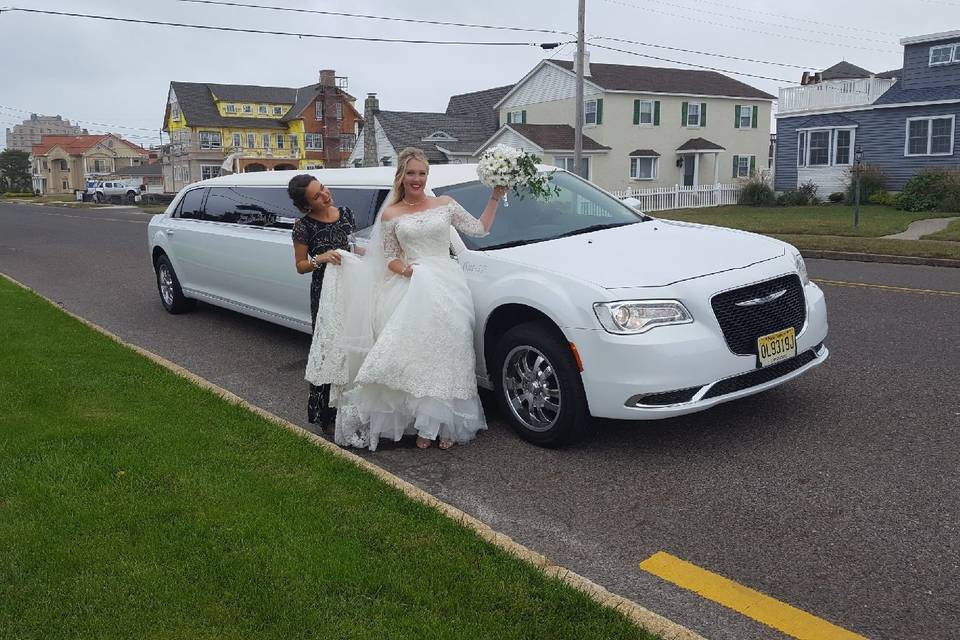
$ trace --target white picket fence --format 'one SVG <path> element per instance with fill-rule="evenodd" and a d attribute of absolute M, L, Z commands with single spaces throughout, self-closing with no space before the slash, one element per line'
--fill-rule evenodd
<path fill-rule="evenodd" d="M 676 185 L 672 187 L 665 187 L 645 189 L 635 189 L 631 188 L 612 192 L 618 199 L 633 198 L 641 202 L 634 207 L 642 211 L 654 212 L 674 209 L 707 207 L 736 204 L 740 193 L 740 186 L 736 184 L 712 184 L 714 185 L 684 186 Z"/>

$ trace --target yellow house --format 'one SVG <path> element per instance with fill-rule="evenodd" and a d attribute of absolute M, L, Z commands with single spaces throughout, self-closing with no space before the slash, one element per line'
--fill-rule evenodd
<path fill-rule="evenodd" d="M 222 169 L 240 172 L 297 169 L 342 165 L 340 147 L 349 145 L 348 156 L 353 147 L 360 118 L 353 104 L 355 99 L 344 91 L 345 79 L 337 78 L 332 70 L 322 70 L 318 84 L 297 88 L 201 83 L 171 82 L 165 111 L 163 129 L 170 135 L 170 143 L 163 156 L 165 190 L 172 193 L 192 182 L 220 175 Z"/>

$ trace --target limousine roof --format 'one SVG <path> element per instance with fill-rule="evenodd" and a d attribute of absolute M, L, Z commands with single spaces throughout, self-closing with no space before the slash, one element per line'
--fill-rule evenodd
<path fill-rule="evenodd" d="M 195 184 L 206 186 L 248 187 L 259 186 L 285 186 L 293 176 L 304 173 L 312 175 L 325 184 L 333 186 L 379 186 L 387 188 L 392 186 L 396 167 L 371 167 L 369 168 L 353 168 L 252 172 L 226 175 L 202 181 Z M 457 184 L 477 180 L 476 164 L 449 164 L 430 166 L 429 186 L 439 186 Z M 542 169 L 551 168 L 544 165 Z"/>

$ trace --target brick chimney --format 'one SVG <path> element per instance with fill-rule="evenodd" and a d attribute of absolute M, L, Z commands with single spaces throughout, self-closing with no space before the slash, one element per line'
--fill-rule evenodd
<path fill-rule="evenodd" d="M 334 87 L 336 83 L 335 80 L 335 70 L 329 69 L 322 69 L 319 73 L 319 85 L 324 86 Z"/>
<path fill-rule="evenodd" d="M 379 110 L 379 103 L 375 93 L 368 93 L 364 105 L 364 123 L 363 134 L 364 154 L 363 167 L 370 167 L 379 166 L 378 154 L 376 138 L 376 114 Z"/>

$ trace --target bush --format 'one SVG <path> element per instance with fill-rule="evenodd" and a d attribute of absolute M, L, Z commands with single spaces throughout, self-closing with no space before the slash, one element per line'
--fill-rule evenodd
<path fill-rule="evenodd" d="M 903 187 L 893 203 L 899 209 L 910 211 L 960 211 L 960 170 L 925 170 L 913 176 Z"/>
<path fill-rule="evenodd" d="M 748 206 L 770 206 L 776 203 L 776 198 L 772 189 L 766 179 L 758 175 L 750 178 L 742 183 L 740 194 L 738 198 L 738 204 Z"/>
<path fill-rule="evenodd" d="M 804 200 L 803 204 L 817 204 L 820 200 L 817 195 L 818 187 L 811 179 L 801 184 L 798 190 Z"/>
<path fill-rule="evenodd" d="M 886 206 L 893 206 L 895 201 L 895 197 L 887 191 L 880 191 L 872 194 L 867 198 L 867 202 L 870 204 Z"/>
<path fill-rule="evenodd" d="M 862 165 L 860 169 L 860 202 L 867 202 L 874 193 L 886 191 L 886 184 L 888 180 L 888 176 L 882 168 L 875 165 Z M 844 174 L 847 185 L 846 188 L 846 200 L 848 204 L 854 204 L 856 197 L 856 183 L 855 179 L 856 175 L 855 167 L 851 167 L 845 170 Z"/>
<path fill-rule="evenodd" d="M 842 192 L 834 192 L 828 195 L 828 200 L 833 203 L 842 203 L 845 198 L 845 194 Z"/>
<path fill-rule="evenodd" d="M 778 206 L 804 206 L 810 203 L 808 197 L 800 191 L 794 190 L 790 190 L 784 192 L 777 197 L 776 202 Z"/>
<path fill-rule="evenodd" d="M 33 197 L 36 195 L 32 192 L 6 192 L 2 194 L 5 197 Z"/>

